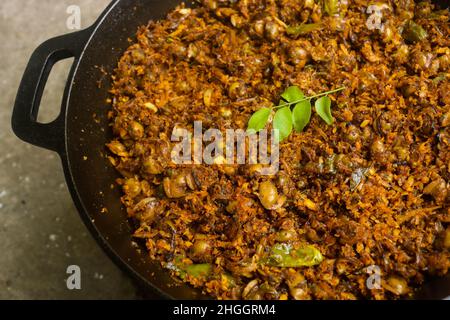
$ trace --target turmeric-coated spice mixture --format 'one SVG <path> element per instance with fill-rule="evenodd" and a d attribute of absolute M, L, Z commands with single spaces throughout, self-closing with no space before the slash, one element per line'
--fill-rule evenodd
<path fill-rule="evenodd" d="M 139 29 L 136 40 L 123 55 L 113 76 L 111 123 L 115 137 L 108 146 L 112 153 L 110 160 L 123 177 L 119 181 L 124 193 L 122 201 L 135 228 L 134 236 L 145 244 L 151 258 L 161 262 L 174 276 L 219 299 L 393 299 L 410 297 L 429 276 L 443 276 L 448 272 L 450 240 L 450 151 L 449 12 L 426 1 L 384 0 L 369 8 L 369 1 L 357 0 L 205 0 L 191 8 L 181 5 L 161 21 L 153 21 Z M 170 156 L 176 142 L 170 141 L 174 129 L 193 131 L 194 121 L 201 121 L 204 129 L 247 129 L 251 116 L 261 109 L 279 105 L 282 93 L 293 87 L 309 98 L 339 88 L 344 89 L 329 95 L 332 114 L 318 116 L 315 108 L 300 132 L 294 130 L 280 142 L 280 171 L 263 176 L 261 164 L 232 165 L 221 157 L 212 165 L 175 165 Z M 273 114 L 267 120 L 267 127 L 272 127 Z"/>

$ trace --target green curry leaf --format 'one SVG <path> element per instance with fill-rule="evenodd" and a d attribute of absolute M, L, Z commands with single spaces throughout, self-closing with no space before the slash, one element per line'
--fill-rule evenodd
<path fill-rule="evenodd" d="M 307 126 L 310 121 L 311 117 L 311 103 L 308 99 L 308 101 L 304 101 L 296 104 L 294 108 L 292 113 L 293 119 L 293 123 L 294 129 L 298 132 L 302 132 L 306 126 Z"/>
<path fill-rule="evenodd" d="M 292 132 L 294 127 L 297 132 L 303 131 L 310 121 L 311 117 L 311 100 L 317 98 L 315 105 L 316 112 L 329 126 L 334 122 L 331 112 L 331 100 L 327 95 L 344 90 L 344 87 L 306 97 L 302 91 L 296 86 L 291 86 L 282 93 L 282 99 L 278 105 L 270 108 L 262 108 L 253 114 L 249 120 L 247 133 L 256 133 L 263 129 L 267 124 L 273 110 L 277 110 L 273 119 L 273 129 L 275 129 L 275 138 L 282 141 L 288 137 Z M 290 109 L 294 107 L 292 111 Z"/>
<path fill-rule="evenodd" d="M 266 125 L 268 121 L 271 112 L 271 108 L 262 108 L 260 109 L 254 113 L 250 119 L 248 125 L 248 132 L 258 132 L 262 130 Z"/>
<path fill-rule="evenodd" d="M 293 127 L 293 122 L 291 109 L 289 107 L 286 107 L 279 109 L 275 114 L 273 122 L 273 129 L 278 130 L 279 136 L 278 134 L 279 141 L 283 141 L 285 139 L 291 134 Z"/>
<path fill-rule="evenodd" d="M 292 102 L 300 100 L 304 98 L 304 93 L 296 86 L 292 86 L 288 88 L 281 96 L 284 100 L 288 102 Z"/>
<path fill-rule="evenodd" d="M 333 124 L 334 120 L 332 115 L 331 112 L 331 99 L 327 96 L 319 98 L 316 102 L 315 107 L 316 111 L 321 118 L 329 125 Z"/>

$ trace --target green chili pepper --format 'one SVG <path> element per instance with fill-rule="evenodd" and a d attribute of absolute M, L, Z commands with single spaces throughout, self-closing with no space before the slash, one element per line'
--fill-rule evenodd
<path fill-rule="evenodd" d="M 204 278 L 209 276 L 212 270 L 212 268 L 211 264 L 194 264 L 186 266 L 185 265 L 185 270 L 186 274 L 195 278 Z"/>
<path fill-rule="evenodd" d="M 433 11 L 433 12 L 429 14 L 426 18 L 430 20 L 436 20 L 444 18 L 448 13 L 448 9 L 444 9 L 444 10 Z"/>
<path fill-rule="evenodd" d="M 171 262 L 167 263 L 166 267 L 171 270 L 176 272 L 183 281 L 187 277 L 185 276 L 190 276 L 194 278 L 207 278 L 211 275 L 212 271 L 212 264 L 184 264 L 182 256 L 178 256 Z"/>
<path fill-rule="evenodd" d="M 266 263 L 273 266 L 284 267 L 296 267 L 313 266 L 318 264 L 323 261 L 323 257 L 319 250 L 311 245 L 304 245 L 300 247 L 295 249 L 290 244 L 282 243 L 280 244 L 276 244 L 272 247 L 269 255 L 266 260 Z"/>
<path fill-rule="evenodd" d="M 442 81 L 446 79 L 447 78 L 447 74 L 443 73 L 440 74 L 432 80 L 433 83 L 437 85 L 438 84 Z"/>
<path fill-rule="evenodd" d="M 403 32 L 403 38 L 407 41 L 412 43 L 421 41 L 425 39 L 428 35 L 426 31 L 419 25 L 414 22 L 415 21 L 409 20 L 405 25 Z"/>
<path fill-rule="evenodd" d="M 229 288 L 237 287 L 236 286 L 236 279 L 231 275 L 227 273 L 222 273 L 221 276 L 222 280 L 226 280 L 227 286 Z"/>
<path fill-rule="evenodd" d="M 338 0 L 324 0 L 323 7 L 324 7 L 324 11 L 330 16 L 332 16 L 338 13 L 338 7 L 339 5 Z"/>
<path fill-rule="evenodd" d="M 293 26 L 289 26 L 286 30 L 287 34 L 295 36 L 297 36 L 308 33 L 313 31 L 322 29 L 322 24 L 318 23 L 312 23 L 310 24 L 304 24 Z"/>

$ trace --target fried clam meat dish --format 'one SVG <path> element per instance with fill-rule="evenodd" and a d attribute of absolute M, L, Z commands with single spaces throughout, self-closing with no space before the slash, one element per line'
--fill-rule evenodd
<path fill-rule="evenodd" d="M 218 299 L 395 299 L 411 297 L 429 277 L 446 276 L 449 266 L 450 228 L 449 202 L 450 152 L 449 12 L 430 3 L 399 0 L 377 2 L 369 11 L 368 1 L 258 0 L 204 0 L 191 7 L 181 4 L 164 19 L 141 27 L 112 76 L 110 120 L 115 139 L 107 145 L 111 153 L 109 159 L 123 177 L 117 181 L 123 189 L 122 201 L 135 230 L 134 236 L 146 246 L 150 258 L 160 262 L 180 283 L 185 282 Z M 296 88 L 309 98 L 342 87 L 340 92 L 329 93 L 332 117 L 325 123 L 313 106 L 310 120 L 300 132 L 293 131 L 280 142 L 279 171 L 264 176 L 261 164 L 234 165 L 227 159 L 216 157 L 214 164 L 176 165 L 170 156 L 177 142 L 170 141 L 174 130 L 183 129 L 193 133 L 194 121 L 201 121 L 204 129 L 247 129 L 251 117 L 261 108 L 269 108 L 268 128 L 273 126 L 273 112 L 287 88 Z M 379 280 L 370 276 L 380 274 Z"/>

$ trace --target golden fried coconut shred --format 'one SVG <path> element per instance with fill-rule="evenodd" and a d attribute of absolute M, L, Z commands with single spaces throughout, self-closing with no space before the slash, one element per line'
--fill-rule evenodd
<path fill-rule="evenodd" d="M 192 9 L 182 4 L 161 21 L 154 21 L 139 29 L 136 40 L 123 55 L 113 76 L 111 122 L 115 138 L 108 146 L 112 153 L 110 160 L 124 178 L 118 180 L 124 191 L 122 201 L 136 227 L 134 236 L 144 242 L 152 259 L 156 259 L 176 277 L 219 299 L 392 299 L 409 297 L 430 276 L 442 276 L 448 272 L 450 239 L 450 150 L 449 13 L 425 2 L 406 0 L 381 1 L 375 9 L 382 16 L 368 14 L 367 1 L 253 0 L 230 1 L 204 0 Z M 230 165 L 219 158 L 214 165 L 176 165 L 171 160 L 171 151 L 175 144 L 170 138 L 175 127 L 193 131 L 194 121 L 201 121 L 204 129 L 246 129 L 250 118 L 259 108 L 277 105 L 281 95 L 289 86 L 296 86 L 309 96 L 342 87 L 346 90 L 331 95 L 334 124 L 328 125 L 314 113 L 303 132 L 294 132 L 280 144 L 280 170 L 271 176 L 261 175 L 259 165 Z M 372 276 L 380 273 L 379 281 Z"/>

